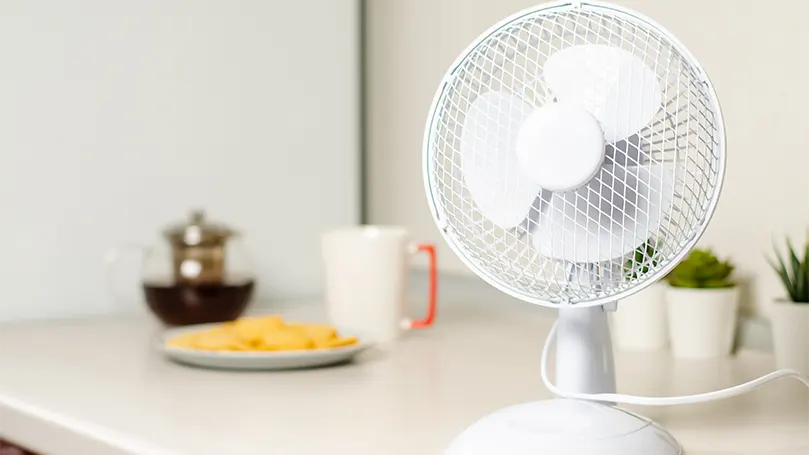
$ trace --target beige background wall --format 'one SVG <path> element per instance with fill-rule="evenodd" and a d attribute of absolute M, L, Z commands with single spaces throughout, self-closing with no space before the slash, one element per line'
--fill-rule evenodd
<path fill-rule="evenodd" d="M 109 1 L 105 0 L 1 0 L 0 9 L 0 320 L 142 310 L 138 258 L 128 254 L 120 280 L 122 298 L 112 298 L 105 281 L 104 258 L 107 250 L 124 242 L 149 243 L 157 240 L 161 227 L 186 217 L 190 207 L 205 207 L 211 217 L 243 229 L 255 261 L 260 299 L 317 295 L 321 288 L 320 231 L 359 221 L 359 12 L 357 0 L 264 1 L 174 0 Z"/>
<path fill-rule="evenodd" d="M 701 244 L 731 257 L 738 265 L 739 276 L 745 279 L 746 305 L 766 313 L 766 304 L 782 291 L 762 256 L 769 251 L 771 237 L 789 234 L 802 241 L 809 226 L 809 30 L 804 19 L 809 16 L 809 0 L 786 0 L 778 3 L 777 14 L 765 9 L 761 0 L 617 0 L 619 4 L 647 14 L 674 33 L 700 60 L 716 86 L 725 115 L 728 140 L 728 163 L 726 185 L 715 216 Z M 411 227 L 416 238 L 440 240 L 429 213 L 421 184 L 421 141 L 427 112 L 439 80 L 460 51 L 483 30 L 509 14 L 538 2 L 531 0 L 368 0 L 368 118 L 369 214 L 372 222 L 402 224 Z M 446 247 L 439 259 L 445 271 L 469 273 Z"/>

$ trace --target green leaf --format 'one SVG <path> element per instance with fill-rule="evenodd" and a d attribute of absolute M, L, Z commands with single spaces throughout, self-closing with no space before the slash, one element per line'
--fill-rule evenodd
<path fill-rule="evenodd" d="M 787 238 L 786 242 L 790 260 L 790 266 L 789 274 L 794 284 L 793 286 L 795 293 L 793 296 L 793 301 L 797 300 L 798 296 L 802 294 L 803 281 L 801 271 L 802 267 L 799 259 L 796 254 L 793 246 L 789 238 Z"/>
<path fill-rule="evenodd" d="M 773 266 L 775 270 L 779 276 L 785 288 L 790 299 L 794 301 L 793 294 L 794 296 L 793 284 L 790 278 L 783 259 L 776 245 L 773 245 L 776 258 L 778 262 L 777 266 Z"/>
<path fill-rule="evenodd" d="M 657 258 L 658 253 L 656 249 L 654 240 L 650 239 L 641 244 L 634 250 L 634 254 L 624 264 L 624 269 L 627 280 L 637 279 L 639 275 L 645 275 L 659 264 Z"/>
<path fill-rule="evenodd" d="M 708 280 L 703 283 L 701 287 L 706 288 L 724 288 L 733 287 L 733 284 L 723 279 L 717 279 L 715 280 Z"/>
<path fill-rule="evenodd" d="M 672 286 L 681 287 L 704 288 L 711 287 L 730 287 L 735 284 L 729 279 L 735 267 L 728 261 L 720 261 L 713 253 L 710 249 L 695 249 L 681 262 L 677 265 L 667 278 L 669 282 Z"/>
<path fill-rule="evenodd" d="M 781 256 L 779 249 L 774 243 L 773 248 L 778 262 L 776 263 L 768 259 L 768 261 L 780 278 L 791 301 L 798 303 L 809 303 L 809 230 L 807 233 L 807 242 L 804 246 L 803 258 L 800 257 L 800 250 L 796 250 L 790 239 L 786 238 L 787 256 Z"/>
<path fill-rule="evenodd" d="M 800 276 L 802 276 L 802 284 L 803 282 L 802 292 L 799 293 L 798 299 L 794 300 L 797 302 L 809 303 L 809 229 L 807 232 L 807 239 L 805 247 L 804 256 L 801 268 L 799 271 Z"/>

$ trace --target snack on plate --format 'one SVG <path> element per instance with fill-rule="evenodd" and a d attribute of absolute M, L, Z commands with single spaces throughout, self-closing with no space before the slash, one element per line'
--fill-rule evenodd
<path fill-rule="evenodd" d="M 326 324 L 287 323 L 279 316 L 244 317 L 232 322 L 228 322 L 207 330 L 181 335 L 166 341 L 168 347 L 214 351 L 292 351 L 335 348 L 352 345 L 358 342 L 354 337 L 340 337 L 336 329 Z"/>

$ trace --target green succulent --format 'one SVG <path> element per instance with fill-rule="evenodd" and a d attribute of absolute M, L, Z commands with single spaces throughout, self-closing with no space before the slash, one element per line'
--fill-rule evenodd
<path fill-rule="evenodd" d="M 627 275 L 627 280 L 632 280 L 644 275 L 654 268 L 658 265 L 658 253 L 654 240 L 647 240 L 636 248 L 633 257 L 625 262 L 624 269 Z"/>
<path fill-rule="evenodd" d="M 730 276 L 734 270 L 734 266 L 727 261 L 720 261 L 713 253 L 710 249 L 694 249 L 683 261 L 678 264 L 666 278 L 670 285 L 674 287 L 691 288 L 726 288 L 735 286 L 734 282 L 730 280 Z"/>
<path fill-rule="evenodd" d="M 782 256 L 778 249 L 774 244 L 774 249 L 777 262 L 769 259 L 767 260 L 778 275 L 786 290 L 789 298 L 792 302 L 804 304 L 809 303 L 809 232 L 807 232 L 807 241 L 803 253 L 803 259 L 800 258 L 800 249 L 796 250 L 789 239 L 786 239 L 787 255 L 786 261 Z"/>

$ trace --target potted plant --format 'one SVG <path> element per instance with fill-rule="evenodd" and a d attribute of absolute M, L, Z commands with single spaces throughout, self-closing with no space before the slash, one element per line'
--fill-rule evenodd
<path fill-rule="evenodd" d="M 665 283 L 656 283 L 637 293 L 619 302 L 617 311 L 612 313 L 612 331 L 615 344 L 618 349 L 626 351 L 657 351 L 665 349 L 668 343 L 668 329 L 664 294 Z M 635 251 L 633 257 L 624 264 L 625 275 L 627 280 L 637 279 L 638 275 L 642 275 L 658 265 L 658 253 L 654 240 L 649 240 L 640 245 Z"/>
<path fill-rule="evenodd" d="M 739 297 L 738 289 L 730 277 L 734 268 L 728 261 L 720 261 L 711 250 L 694 249 L 666 278 L 668 285 L 666 293 L 671 345 L 674 356 L 684 358 L 705 358 L 725 356 L 731 352 L 735 336 L 738 315 Z"/>
<path fill-rule="evenodd" d="M 776 261 L 768 260 L 776 272 L 786 291 L 786 298 L 775 299 L 771 314 L 773 345 L 777 363 L 779 368 L 787 368 L 796 370 L 804 374 L 809 374 L 809 234 L 802 250 L 793 248 L 792 244 L 787 238 L 786 245 L 787 255 L 782 256 L 778 248 L 774 246 Z"/>

